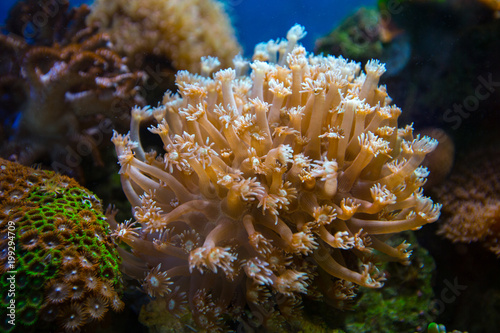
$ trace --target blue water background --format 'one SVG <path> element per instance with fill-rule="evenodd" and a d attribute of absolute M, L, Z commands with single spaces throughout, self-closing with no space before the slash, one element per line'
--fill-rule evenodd
<path fill-rule="evenodd" d="M 339 24 L 341 20 L 351 13 L 357 8 L 364 5 L 375 5 L 376 0 L 319 0 L 315 1 L 297 0 L 292 1 L 278 0 L 261 0 L 257 1 L 245 0 L 231 0 L 226 2 L 228 9 L 236 29 L 238 38 L 244 49 L 246 55 L 251 55 L 256 44 L 270 39 L 283 38 L 290 27 L 296 23 L 305 26 L 307 33 L 306 37 L 301 41 L 308 51 L 312 51 L 314 47 L 314 40 L 326 34 Z"/>
<path fill-rule="evenodd" d="M 312 51 L 314 47 L 314 41 L 331 30 L 345 17 L 351 13 L 357 8 L 364 5 L 374 5 L 377 0 L 319 0 L 315 1 L 295 0 L 225 0 L 226 6 L 236 30 L 237 36 L 244 49 L 245 55 L 250 56 L 253 52 L 253 48 L 257 43 L 286 36 L 287 31 L 293 24 L 298 23 L 306 27 L 307 36 L 301 41 L 308 51 Z M 4 23 L 9 10 L 16 1 L 12 0 L 1 0 L 0 5 L 0 25 Z M 71 0 L 71 4 L 77 6 L 83 3 L 92 4 L 91 0 Z"/>

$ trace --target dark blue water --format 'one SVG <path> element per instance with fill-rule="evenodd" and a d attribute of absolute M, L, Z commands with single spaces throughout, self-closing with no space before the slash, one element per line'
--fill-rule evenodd
<path fill-rule="evenodd" d="M 295 22 L 304 25 L 308 34 L 301 43 L 311 52 L 314 47 L 314 41 L 319 37 L 327 33 L 334 27 L 346 16 L 362 5 L 376 4 L 376 0 L 318 0 L 314 1 L 298 0 L 291 1 L 277 0 L 225 0 L 226 6 L 235 27 L 238 38 L 243 47 L 247 56 L 252 55 L 254 46 L 258 43 L 272 39 L 285 37 L 287 31 Z M 0 22 L 3 23 L 11 6 L 17 1 L 13 0 L 1 0 L 0 5 Z M 71 4 L 77 6 L 83 3 L 91 4 L 92 0 L 70 0 Z"/>

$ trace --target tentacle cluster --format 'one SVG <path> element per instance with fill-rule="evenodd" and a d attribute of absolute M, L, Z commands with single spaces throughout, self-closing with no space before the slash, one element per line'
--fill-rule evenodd
<path fill-rule="evenodd" d="M 428 137 L 413 136 L 411 127 L 397 129 L 397 119 L 402 110 L 392 105 L 384 87 L 377 85 L 385 67 L 377 61 L 368 62 L 363 73 L 359 64 L 340 58 L 309 55 L 297 42 L 306 32 L 298 24 L 288 32 L 286 40 L 257 45 L 249 76 L 241 74 L 242 58 L 235 59 L 237 70 L 231 68 L 217 71 L 212 77 L 201 76 L 181 70 L 177 75 L 178 94 L 167 93 L 162 104 L 157 107 L 134 108 L 131 132 L 127 135 L 114 134 L 113 140 L 121 167 L 122 186 L 134 209 L 137 228 L 128 223 L 117 228 L 114 235 L 133 249 L 134 256 L 124 253 L 124 272 L 139 279 L 153 275 L 169 276 L 161 291 L 167 294 L 177 286 L 186 292 L 190 308 L 198 325 L 211 330 L 222 325 L 221 313 L 230 306 L 242 309 L 235 319 L 252 322 L 251 314 L 264 318 L 263 325 L 280 316 L 288 317 L 299 306 L 302 294 L 340 304 L 353 298 L 356 285 L 375 288 L 381 287 L 385 278 L 375 265 L 374 249 L 403 263 L 408 263 L 410 254 L 407 243 L 394 247 L 385 242 L 388 234 L 418 228 L 437 219 L 441 208 L 423 195 L 421 189 L 427 173 L 420 165 L 426 155 L 436 147 L 437 141 Z M 140 121 L 153 117 L 158 123 L 149 130 L 161 138 L 165 151 L 163 155 L 144 152 L 138 130 Z M 287 303 L 275 303 L 278 296 Z"/>

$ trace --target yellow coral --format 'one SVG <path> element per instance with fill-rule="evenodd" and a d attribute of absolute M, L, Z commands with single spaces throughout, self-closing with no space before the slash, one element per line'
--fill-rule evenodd
<path fill-rule="evenodd" d="M 229 66 L 233 58 L 240 50 L 228 17 L 225 13 L 222 3 L 215 0 L 188 0 L 98 0 L 93 3 L 87 22 L 91 24 L 97 24 L 101 30 L 109 33 L 112 38 L 117 50 L 124 53 L 133 60 L 135 55 L 143 53 L 163 56 L 172 61 L 174 68 L 200 72 L 200 57 L 205 56 L 217 56 L 224 66 Z"/>
<path fill-rule="evenodd" d="M 411 127 L 397 130 L 397 119 L 402 110 L 387 104 L 391 101 L 378 82 L 385 69 L 378 61 L 369 61 L 362 73 L 359 64 L 340 58 L 308 55 L 297 42 L 306 32 L 297 24 L 287 33 L 287 41 L 265 43 L 257 46 L 250 76 L 242 75 L 243 60 L 235 61 L 240 67 L 220 70 L 213 75 L 213 79 L 182 71 L 177 74 L 178 95 L 166 94 L 162 105 L 154 108 L 133 108 L 130 134 L 125 136 L 115 134 L 113 138 L 120 164 L 123 189 L 133 206 L 137 225 L 130 223 L 117 226 L 114 236 L 131 247 L 135 256 L 123 251 L 125 272 L 139 279 L 159 274 L 161 265 L 162 279 L 170 284 L 165 293 L 178 287 L 186 292 L 193 318 L 201 328 L 212 331 L 223 327 L 223 314 L 231 309 L 232 318 L 246 325 L 266 326 L 280 318 L 294 318 L 302 294 L 340 305 L 354 298 L 356 286 L 381 287 L 385 278 L 375 265 L 374 249 L 407 264 L 411 253 L 406 242 L 394 248 L 386 243 L 387 234 L 418 228 L 437 219 L 441 208 L 421 193 L 428 171 L 419 166 L 426 155 L 436 147 L 437 141 L 428 137 L 413 136 Z M 158 123 L 148 129 L 161 138 L 165 151 L 163 155 L 143 150 L 138 130 L 140 122 L 152 116 Z"/>

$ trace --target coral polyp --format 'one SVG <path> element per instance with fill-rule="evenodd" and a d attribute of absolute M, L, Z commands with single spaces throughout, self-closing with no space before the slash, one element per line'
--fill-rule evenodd
<path fill-rule="evenodd" d="M 0 249 L 6 254 L 12 250 L 12 255 L 2 255 L 0 259 L 1 286 L 3 290 L 12 290 L 9 278 L 14 277 L 16 284 L 11 296 L 6 295 L 2 299 L 1 316 L 6 319 L 9 312 L 8 306 L 14 298 L 16 306 L 16 317 L 15 326 L 2 320 L 0 331 L 4 332 L 19 331 L 27 332 L 46 329 L 54 330 L 55 324 L 59 330 L 75 332 L 91 322 L 96 322 L 102 319 L 110 307 L 115 311 L 123 309 L 124 305 L 120 298 L 122 290 L 122 280 L 119 268 L 120 259 L 110 236 L 111 232 L 102 211 L 101 203 L 92 193 L 84 189 L 73 179 L 50 172 L 26 167 L 0 159 Z"/>
<path fill-rule="evenodd" d="M 256 46 L 249 76 L 244 74 L 248 63 L 239 57 L 235 59 L 235 68 L 219 70 L 210 77 L 179 71 L 176 78 L 178 94 L 166 93 L 162 104 L 157 107 L 133 108 L 130 134 L 113 136 L 119 162 L 123 189 L 134 209 L 134 220 L 116 226 L 113 236 L 130 247 L 132 252 L 121 250 L 124 272 L 144 283 L 145 291 L 158 299 L 175 300 L 171 308 L 179 311 L 177 295 L 185 295 L 194 323 L 203 330 L 218 331 L 237 325 L 270 329 L 299 314 L 302 296 L 342 306 L 355 296 L 357 286 L 380 288 L 386 276 L 377 269 L 376 261 L 385 258 L 408 264 L 411 251 L 407 242 L 394 246 L 386 242 L 388 235 L 420 227 L 437 219 L 441 206 L 423 195 L 421 188 L 429 172 L 420 165 L 426 154 L 434 150 L 438 142 L 428 137 L 414 136 L 412 127 L 396 128 L 401 109 L 391 105 L 385 87 L 377 85 L 385 69 L 383 64 L 373 60 L 367 63 L 363 72 L 358 64 L 341 58 L 316 56 L 307 53 L 297 42 L 306 32 L 296 24 L 287 34 L 287 41 L 272 41 Z M 143 151 L 139 130 L 140 122 L 153 117 L 158 124 L 148 129 L 161 139 L 165 153 Z M 214 59 L 202 58 L 202 67 L 209 68 Z M 170 308 L 165 303 L 158 308 Z"/>

